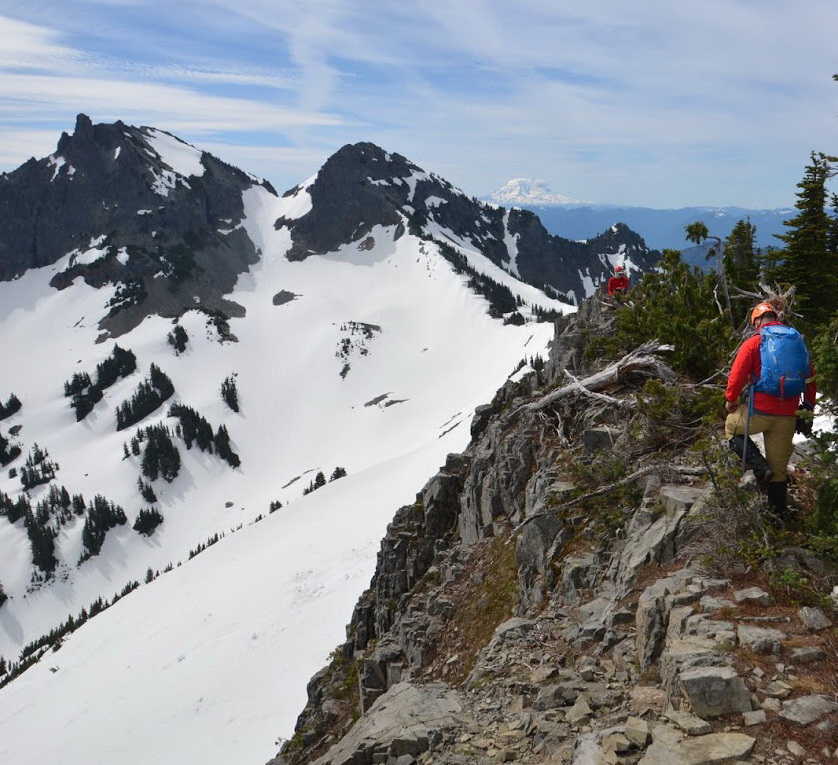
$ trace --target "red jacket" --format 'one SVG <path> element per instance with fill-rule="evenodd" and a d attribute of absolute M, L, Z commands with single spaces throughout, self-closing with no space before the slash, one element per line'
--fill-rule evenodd
<path fill-rule="evenodd" d="M 760 336 L 759 333 L 743 342 L 734 360 L 729 376 L 725 396 L 728 401 L 735 402 L 746 386 L 759 379 L 761 370 L 760 349 Z M 757 390 L 754 394 L 754 408 L 757 412 L 774 415 L 794 415 L 800 404 L 798 398 L 782 399 Z M 816 384 L 813 378 L 805 387 L 804 398 L 806 402 L 814 405 L 817 392 Z M 814 378 L 814 369 L 810 364 L 810 377 Z M 762 325 L 782 324 L 782 322 L 774 321 Z"/>
<path fill-rule="evenodd" d="M 628 291 L 629 285 L 629 281 L 627 276 L 624 275 L 619 277 L 615 276 L 610 277 L 607 284 L 607 288 L 609 296 L 613 296 L 615 292 L 620 292 L 624 293 Z"/>

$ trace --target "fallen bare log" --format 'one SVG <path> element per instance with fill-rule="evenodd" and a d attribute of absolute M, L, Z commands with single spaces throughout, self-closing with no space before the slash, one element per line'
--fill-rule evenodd
<path fill-rule="evenodd" d="M 582 392 L 589 394 L 598 393 L 623 381 L 631 374 L 637 374 L 659 378 L 667 382 L 674 382 L 676 378 L 674 371 L 660 359 L 651 354 L 671 350 L 673 346 L 651 341 L 640 346 L 619 360 L 600 371 L 580 380 L 573 379 L 571 383 L 549 393 L 537 401 L 521 406 L 518 411 L 540 411 L 554 404 L 562 398 Z M 609 398 L 611 404 L 616 401 Z"/>

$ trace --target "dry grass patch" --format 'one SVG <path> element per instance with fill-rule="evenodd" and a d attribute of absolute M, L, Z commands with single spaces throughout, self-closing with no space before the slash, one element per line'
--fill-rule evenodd
<path fill-rule="evenodd" d="M 445 588 L 444 597 L 453 603 L 453 616 L 440 636 L 436 648 L 437 660 L 428 668 L 426 675 L 433 679 L 443 679 L 453 685 L 464 681 L 475 666 L 479 651 L 490 641 L 497 626 L 513 616 L 518 600 L 518 576 L 514 545 L 499 538 L 492 538 L 479 543 L 464 574 Z"/>

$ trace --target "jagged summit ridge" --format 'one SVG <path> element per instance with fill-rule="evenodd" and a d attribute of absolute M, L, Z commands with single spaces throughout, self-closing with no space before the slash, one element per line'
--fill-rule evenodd
<path fill-rule="evenodd" d="M 485 257 L 503 273 L 544 291 L 549 297 L 573 305 L 592 294 L 607 277 L 614 262 L 625 262 L 636 270 L 647 271 L 655 265 L 660 254 L 649 249 L 638 235 L 625 226 L 613 227 L 583 243 L 548 234 L 534 213 L 517 208 L 507 209 L 472 199 L 447 181 L 418 167 L 401 155 L 385 151 L 370 142 L 344 146 L 327 161 L 312 182 L 288 192 L 294 195 L 308 194 L 311 203 L 305 214 L 293 219 L 279 218 L 275 227 L 288 229 L 293 243 L 287 258 L 298 260 L 335 251 L 347 245 L 364 241 L 377 227 L 390 230 L 395 240 L 407 233 L 436 243 L 449 259 L 474 265 Z"/>
<path fill-rule="evenodd" d="M 32 159 L 13 172 L 0 177 L 0 281 L 19 277 L 29 269 L 49 266 L 71 254 L 67 267 L 54 275 L 53 286 L 62 290 L 80 276 L 91 286 L 115 285 L 134 298 L 120 306 L 119 316 L 102 322 L 114 337 L 130 329 L 151 312 L 174 318 L 195 303 L 195 296 L 208 309 L 235 315 L 241 311 L 225 300 L 238 275 L 258 259 L 253 244 L 238 227 L 244 216 L 242 193 L 260 182 L 251 176 L 165 132 L 153 128 L 128 126 L 121 122 L 94 125 L 86 115 L 79 114 L 73 135 L 63 133 L 53 154 L 40 160 Z"/>

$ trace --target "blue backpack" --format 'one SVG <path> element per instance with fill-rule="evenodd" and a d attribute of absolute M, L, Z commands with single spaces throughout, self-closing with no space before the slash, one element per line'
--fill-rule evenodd
<path fill-rule="evenodd" d="M 809 354 L 804 340 L 798 331 L 789 326 L 777 324 L 763 327 L 760 331 L 760 349 L 761 373 L 754 389 L 783 399 L 796 398 L 804 391 L 806 382 L 810 374 L 810 363 Z"/>

